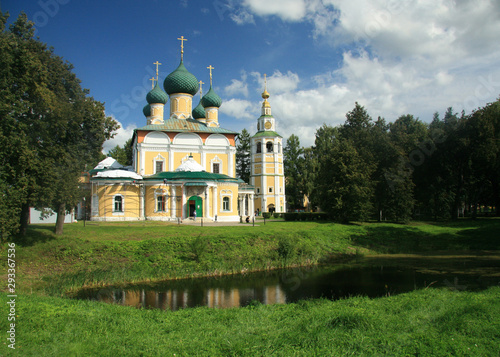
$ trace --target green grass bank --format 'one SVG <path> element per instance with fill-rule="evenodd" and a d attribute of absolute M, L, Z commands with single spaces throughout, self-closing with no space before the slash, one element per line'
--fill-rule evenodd
<path fill-rule="evenodd" d="M 448 223 L 415 223 L 408 225 L 376 223 L 344 225 L 327 222 L 297 222 L 269 221 L 254 228 L 250 225 L 206 227 L 147 222 L 121 223 L 103 223 L 84 227 L 82 223 L 66 225 L 64 236 L 56 237 L 52 232 L 52 226 L 36 225 L 30 227 L 27 237 L 17 242 L 16 254 L 17 258 L 18 288 L 20 292 L 62 296 L 84 287 L 154 281 L 190 277 L 228 274 L 273 269 L 285 266 L 304 265 L 340 261 L 348 257 L 363 254 L 419 253 L 430 254 L 439 251 L 458 252 L 484 250 L 494 251 L 500 249 L 500 220 L 494 219 L 464 220 Z M 2 254 L 6 256 L 4 244 Z"/>
<path fill-rule="evenodd" d="M 417 291 L 392 297 L 373 299 L 358 297 L 337 301 L 315 300 L 285 305 L 261 305 L 221 310 L 206 308 L 187 309 L 174 312 L 159 310 L 139 310 L 131 307 L 32 295 L 18 296 L 18 316 L 16 322 L 16 351 L 9 351 L 4 344 L 0 354 L 26 356 L 379 356 L 498 356 L 500 341 L 500 288 L 496 287 L 476 293 L 431 289 Z M 3 318 L 0 324 L 2 332 L 8 328 Z M 0 302 L 4 306 L 7 300 L 3 295 Z"/>

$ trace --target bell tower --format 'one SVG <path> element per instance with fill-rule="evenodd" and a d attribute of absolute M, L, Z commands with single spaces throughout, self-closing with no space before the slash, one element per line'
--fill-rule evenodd
<path fill-rule="evenodd" d="M 285 183 L 283 161 L 283 153 L 282 136 L 277 133 L 275 120 L 271 113 L 271 107 L 268 99 L 270 96 L 267 90 L 267 79 L 264 73 L 265 87 L 262 97 L 264 100 L 262 104 L 261 115 L 258 119 L 257 128 L 257 132 L 251 139 L 251 169 L 250 184 L 255 187 L 255 207 L 262 212 L 286 212 Z"/>

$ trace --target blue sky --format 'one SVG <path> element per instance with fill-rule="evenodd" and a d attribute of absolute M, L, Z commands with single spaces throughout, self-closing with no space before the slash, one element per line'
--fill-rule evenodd
<path fill-rule="evenodd" d="M 185 43 L 184 63 L 190 72 L 205 83 L 204 92 L 209 88 L 208 66 L 213 65 L 213 87 L 223 100 L 219 121 L 222 127 L 238 131 L 245 128 L 255 133 L 263 88 L 263 74 L 267 72 L 271 106 L 280 132 L 285 139 L 297 133 L 303 145 L 313 145 L 315 131 L 324 123 L 337 126 L 345 121 L 345 113 L 353 108 L 357 100 L 375 120 L 380 115 L 390 122 L 407 112 L 428 123 L 436 111 L 442 113 L 451 105 L 458 113 L 463 109 L 466 113 L 497 99 L 500 93 L 500 4 L 495 0 L 246 0 L 168 0 L 117 0 L 95 1 L 71 0 L 5 0 L 0 3 L 2 11 L 9 11 L 12 20 L 23 10 L 35 24 L 38 36 L 75 67 L 74 71 L 94 98 L 106 103 L 106 113 L 116 119 L 122 126 L 114 140 L 105 144 L 105 150 L 124 142 L 131 136 L 133 129 L 146 124 L 142 109 L 154 70 L 153 62 L 160 61 L 160 83 L 180 62 L 180 35 L 188 39 Z M 199 99 L 198 95 L 194 99 L 195 106 Z"/>

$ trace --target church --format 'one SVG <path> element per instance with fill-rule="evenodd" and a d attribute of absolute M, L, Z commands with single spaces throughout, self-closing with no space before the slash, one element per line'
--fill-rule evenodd
<path fill-rule="evenodd" d="M 276 131 L 276 125 L 268 99 L 267 87 L 262 94 L 263 101 L 261 115 L 258 119 L 258 131 L 251 139 L 251 183 L 246 183 L 236 177 L 236 138 L 238 133 L 221 127 L 218 118 L 222 101 L 212 87 L 212 65 L 208 66 L 210 78 L 210 89 L 203 96 L 201 82 L 185 67 L 183 60 L 185 38 L 181 36 L 181 57 L 179 66 L 163 80 L 163 89 L 159 86 L 158 67 L 161 63 L 156 61 L 156 78 L 152 78 L 152 88 L 146 97 L 147 104 L 143 108 L 146 125 L 135 129 L 132 138 L 133 163 L 131 167 L 124 167 L 111 158 L 107 158 L 90 171 L 91 207 L 91 221 L 120 221 L 143 220 L 176 221 L 202 218 L 208 221 L 237 222 L 248 217 L 252 218 L 256 212 L 286 212 L 282 138 Z M 193 98 L 200 91 L 200 101 L 193 109 Z"/>

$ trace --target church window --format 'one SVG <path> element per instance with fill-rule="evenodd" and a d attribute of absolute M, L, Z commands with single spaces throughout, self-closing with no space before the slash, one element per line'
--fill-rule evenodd
<path fill-rule="evenodd" d="M 278 142 L 277 147 L 278 145 L 278 153 L 281 153 L 281 143 Z"/>
<path fill-rule="evenodd" d="M 268 153 L 274 152 L 273 151 L 273 143 L 270 141 L 266 143 L 266 148 Z"/>
<path fill-rule="evenodd" d="M 273 188 L 271 187 L 269 187 L 269 193 L 272 193 L 273 192 Z"/>
<path fill-rule="evenodd" d="M 262 144 L 263 143 L 259 142 L 258 141 L 256 149 L 256 153 L 261 153 L 262 151 Z"/>
<path fill-rule="evenodd" d="M 260 188 L 257 188 L 257 192 L 259 195 L 260 191 Z"/>
<path fill-rule="evenodd" d="M 228 197 L 223 197 L 223 211 L 230 211 L 230 198 Z"/>
<path fill-rule="evenodd" d="M 218 163 L 213 163 L 213 168 L 212 172 L 214 173 L 218 173 L 216 174 L 220 173 L 220 164 Z"/>
<path fill-rule="evenodd" d="M 165 201 L 165 196 L 157 196 L 157 207 L 156 211 L 159 212 L 164 212 L 166 211 L 165 207 L 166 199 Z"/>
<path fill-rule="evenodd" d="M 120 195 L 118 195 L 114 197 L 114 212 L 123 212 L 123 197 Z"/>
<path fill-rule="evenodd" d="M 155 163 L 156 167 L 154 168 L 156 168 L 155 173 L 158 173 L 163 171 L 163 161 L 156 161 Z"/>

